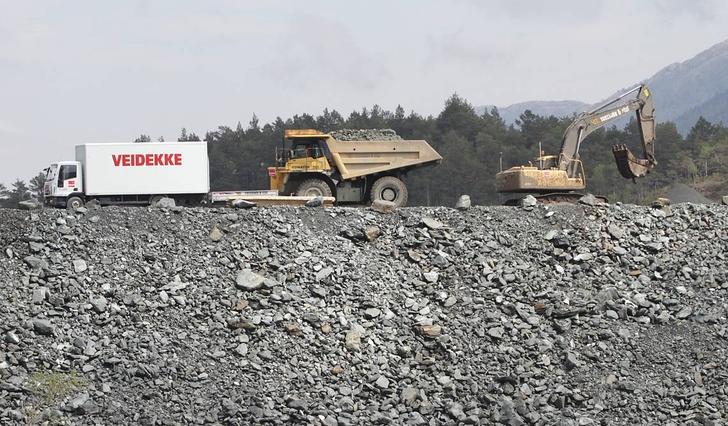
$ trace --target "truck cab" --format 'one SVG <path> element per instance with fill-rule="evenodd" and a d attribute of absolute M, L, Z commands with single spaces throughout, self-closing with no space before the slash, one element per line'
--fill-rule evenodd
<path fill-rule="evenodd" d="M 62 207 L 77 208 L 83 206 L 83 176 L 81 163 L 77 161 L 64 161 L 55 163 L 46 169 L 45 183 L 43 188 L 45 203 L 49 205 Z"/>

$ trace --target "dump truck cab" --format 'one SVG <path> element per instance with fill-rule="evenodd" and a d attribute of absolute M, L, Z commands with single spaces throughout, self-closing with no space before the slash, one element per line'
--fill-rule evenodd
<path fill-rule="evenodd" d="M 268 168 L 271 189 L 283 195 L 335 197 L 338 203 L 363 203 L 369 198 L 372 202 L 379 199 L 393 202 L 399 206 L 405 205 L 408 198 L 407 188 L 402 179 L 409 170 L 422 166 L 439 163 L 442 158 L 425 140 L 381 140 L 339 141 L 329 134 L 312 129 L 285 130 L 282 146 L 276 150 L 276 166 Z"/>
<path fill-rule="evenodd" d="M 313 130 L 286 130 L 282 146 L 276 149 L 276 166 L 268 168 L 271 190 L 276 190 L 282 195 L 321 196 L 332 196 L 334 182 L 330 179 L 333 171 L 326 154 L 327 150 L 325 141 L 330 135 Z M 305 188 L 299 188 L 305 180 L 316 183 Z"/>
<path fill-rule="evenodd" d="M 277 149 L 276 162 L 278 167 L 288 171 L 323 172 L 331 171 L 331 167 L 327 158 L 326 139 L 331 136 L 316 131 L 298 130 L 287 130 L 285 136 L 282 149 Z"/>

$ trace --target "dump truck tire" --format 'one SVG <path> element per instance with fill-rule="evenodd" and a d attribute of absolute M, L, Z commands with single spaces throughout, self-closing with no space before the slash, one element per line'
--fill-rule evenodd
<path fill-rule="evenodd" d="M 296 191 L 296 196 L 312 196 L 331 197 L 332 193 L 331 189 L 327 183 L 323 179 L 312 178 L 303 181 L 298 187 Z"/>
<path fill-rule="evenodd" d="M 380 178 L 373 183 L 371 190 L 371 201 L 381 200 L 393 202 L 398 207 L 402 207 L 406 205 L 408 200 L 408 191 L 404 182 L 396 177 L 390 176 L 386 176 Z"/>

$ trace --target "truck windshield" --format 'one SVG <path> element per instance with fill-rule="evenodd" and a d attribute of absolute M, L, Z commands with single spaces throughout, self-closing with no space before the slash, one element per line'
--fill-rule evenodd
<path fill-rule="evenodd" d="M 69 179 L 73 179 L 77 177 L 76 165 L 61 165 L 60 169 L 58 181 L 58 187 L 64 187 L 64 181 Z"/>
<path fill-rule="evenodd" d="M 305 143 L 298 143 L 293 146 L 290 152 L 290 156 L 292 159 L 301 158 L 305 158 L 309 157 L 316 158 L 323 156 L 323 151 L 319 145 L 317 141 L 309 141 Z"/>

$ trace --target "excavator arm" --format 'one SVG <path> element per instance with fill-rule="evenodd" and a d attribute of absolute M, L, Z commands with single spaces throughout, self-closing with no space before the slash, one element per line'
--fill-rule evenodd
<path fill-rule="evenodd" d="M 579 151 L 582 141 L 592 132 L 629 113 L 635 112 L 638 121 L 643 150 L 643 158 L 636 158 L 625 145 L 617 145 L 613 146 L 613 152 L 618 169 L 623 177 L 632 179 L 645 176 L 657 164 L 654 154 L 655 127 L 654 106 L 650 90 L 643 84 L 590 111 L 580 114 L 567 129 L 564 135 L 558 162 L 558 169 L 566 171 L 568 176 L 575 176 L 580 166 L 579 159 Z"/>

